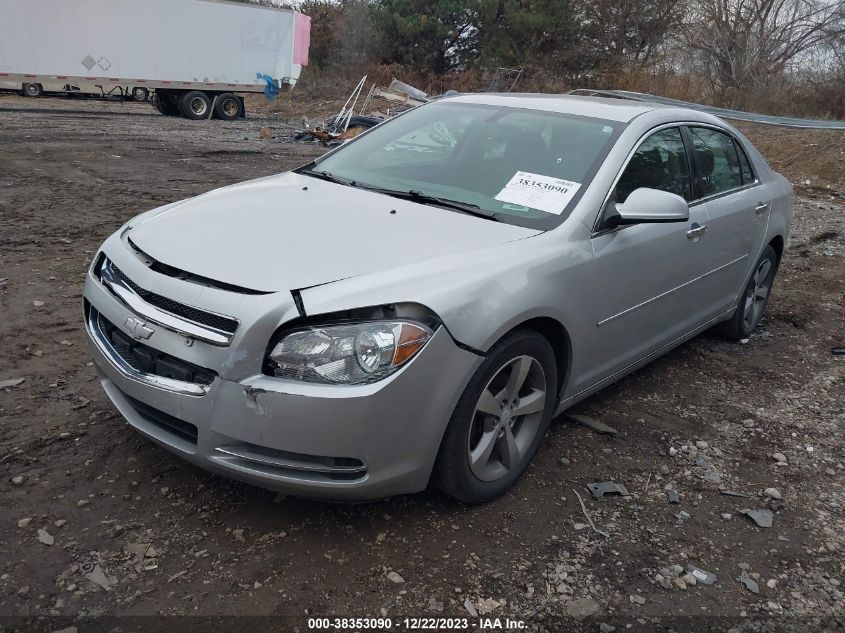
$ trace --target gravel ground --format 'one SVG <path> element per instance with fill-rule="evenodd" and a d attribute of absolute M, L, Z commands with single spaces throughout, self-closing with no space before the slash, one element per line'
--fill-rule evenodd
<path fill-rule="evenodd" d="M 102 239 L 140 211 L 233 182 L 283 171 L 320 154 L 317 146 L 288 143 L 291 132 L 275 119 L 253 117 L 235 124 L 163 118 L 146 105 L 4 97 L 0 103 L 0 381 L 23 378 L 23 383 L 0 389 L 0 631 L 93 626 L 96 616 L 121 616 L 114 626 L 130 631 L 130 615 L 279 616 L 288 628 L 306 630 L 308 615 L 463 617 L 475 631 L 481 617 L 521 619 L 530 629 L 555 631 L 577 622 L 588 631 L 633 630 L 844 630 L 843 579 L 845 575 L 845 359 L 830 350 L 845 343 L 845 206 L 820 186 L 797 198 L 793 235 L 764 323 L 746 345 L 732 343 L 704 334 L 574 408 L 618 429 L 618 436 L 598 435 L 561 417 L 522 482 L 503 499 L 482 507 L 465 507 L 432 492 L 361 505 L 336 505 L 275 497 L 271 492 L 218 478 L 186 464 L 131 431 L 112 407 L 96 382 L 82 327 L 81 288 L 86 268 Z M 625 485 L 631 496 L 590 497 L 585 484 L 609 479 Z M 771 511 L 772 527 L 759 528 L 743 509 Z M 694 566 L 717 576 L 710 586 L 690 572 Z M 260 127 L 274 127 L 277 138 L 261 138 Z"/>

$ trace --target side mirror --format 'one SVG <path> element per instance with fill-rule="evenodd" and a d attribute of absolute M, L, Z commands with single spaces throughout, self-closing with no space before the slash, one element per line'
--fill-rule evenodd
<path fill-rule="evenodd" d="M 610 214 L 605 221 L 605 228 L 614 228 L 618 226 L 645 223 L 685 222 L 689 220 L 689 207 L 687 202 L 679 195 L 660 190 L 648 188 L 638 188 L 629 195 L 624 203 L 615 205 L 615 212 Z"/>

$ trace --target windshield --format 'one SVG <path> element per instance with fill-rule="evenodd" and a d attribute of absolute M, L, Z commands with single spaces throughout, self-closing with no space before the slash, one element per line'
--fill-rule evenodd
<path fill-rule="evenodd" d="M 574 207 L 623 127 L 621 123 L 586 117 L 517 108 L 442 101 L 416 108 L 376 128 L 316 162 L 311 170 L 357 186 L 374 188 L 387 193 L 413 193 L 419 201 L 434 204 L 446 201 L 459 204 L 446 207 L 459 212 L 462 204 L 468 213 L 473 207 L 480 215 L 531 228 L 548 229 L 560 223 Z"/>

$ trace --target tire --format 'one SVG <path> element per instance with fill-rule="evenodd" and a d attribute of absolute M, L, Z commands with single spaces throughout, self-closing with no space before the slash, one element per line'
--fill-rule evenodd
<path fill-rule="evenodd" d="M 557 366 L 554 352 L 547 339 L 534 330 L 522 329 L 509 334 L 492 348 L 461 396 L 445 432 L 436 461 L 432 481 L 444 493 L 466 503 L 484 503 L 501 496 L 522 476 L 536 453 L 548 429 L 556 400 L 557 383 Z M 508 396 L 513 396 L 512 381 L 521 375 L 525 378 L 516 391 L 516 406 Z M 517 449 L 516 457 L 508 450 L 510 446 Z M 519 410 L 527 410 L 526 414 L 518 415 Z"/>
<path fill-rule="evenodd" d="M 357 115 L 353 115 L 350 120 L 349 127 L 356 127 L 364 130 L 369 129 L 382 122 L 384 120 L 373 117 Z"/>
<path fill-rule="evenodd" d="M 755 265 L 753 273 L 741 297 L 738 305 L 731 319 L 716 326 L 715 331 L 724 337 L 735 340 L 747 339 L 759 324 L 771 293 L 779 262 L 776 251 L 769 245 L 763 251 Z"/>
<path fill-rule="evenodd" d="M 156 91 L 153 95 L 151 101 L 153 107 L 165 116 L 181 116 L 180 110 L 177 97 L 169 93 Z"/>
<path fill-rule="evenodd" d="M 356 116 L 352 116 L 346 130 L 342 135 L 341 138 L 348 140 L 357 136 L 370 129 L 383 121 L 374 117 Z"/>
<path fill-rule="evenodd" d="M 133 87 L 131 91 L 131 98 L 135 101 L 140 102 L 144 102 L 148 100 L 149 94 L 149 90 L 144 87 Z"/>
<path fill-rule="evenodd" d="M 22 85 L 22 95 L 29 97 L 39 97 L 43 95 L 43 88 L 41 84 L 37 83 L 26 83 Z"/>
<path fill-rule="evenodd" d="M 179 103 L 182 116 L 191 120 L 200 120 L 209 118 L 211 111 L 211 100 L 207 94 L 201 91 L 191 91 L 184 94 L 181 98 Z"/>
<path fill-rule="evenodd" d="M 214 114 L 215 118 L 226 121 L 230 121 L 238 119 L 243 116 L 243 105 L 241 99 L 231 93 L 224 93 L 217 96 L 214 106 Z"/>

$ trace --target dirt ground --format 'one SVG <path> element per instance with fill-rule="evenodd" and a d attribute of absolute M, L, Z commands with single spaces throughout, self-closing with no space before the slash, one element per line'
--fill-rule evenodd
<path fill-rule="evenodd" d="M 336 505 L 289 498 L 275 502 L 273 493 L 201 472 L 144 439 L 122 421 L 96 382 L 82 326 L 81 290 L 86 268 L 101 241 L 138 212 L 234 182 L 286 170 L 320 154 L 321 147 L 286 142 L 291 129 L 257 115 L 233 124 L 161 117 L 147 105 L 0 97 L 0 380 L 25 378 L 19 385 L 0 389 L 0 630 L 150 630 L 162 621 L 130 615 L 275 616 L 275 630 L 308 630 L 308 616 L 460 617 L 475 631 L 483 624 L 469 613 L 521 621 L 532 630 L 631 630 L 842 630 L 845 625 L 845 432 L 845 357 L 832 355 L 831 347 L 845 345 L 845 212 L 841 150 L 826 163 L 834 166 L 798 197 L 791 241 L 763 325 L 744 346 L 704 334 L 574 408 L 618 429 L 619 436 L 599 435 L 559 418 L 527 475 L 509 495 L 484 507 L 463 506 L 432 492 L 361 505 Z M 814 134 L 766 128 L 760 147 L 781 157 L 796 146 Z M 586 483 L 611 480 L 624 484 L 632 495 L 590 498 Z M 214 630 L 261 629 L 270 620 L 216 618 Z M 715 585 L 683 582 L 691 564 L 718 576 Z M 771 509 L 774 523 L 764 530 L 740 510 Z M 259 128 L 274 126 L 278 139 L 261 139 Z M 747 498 L 722 495 L 720 488 L 749 494 Z M 670 491 L 678 491 L 679 504 L 668 503 Z M 574 491 L 583 498 L 593 531 Z M 179 620 L 182 630 L 201 620 Z"/>

